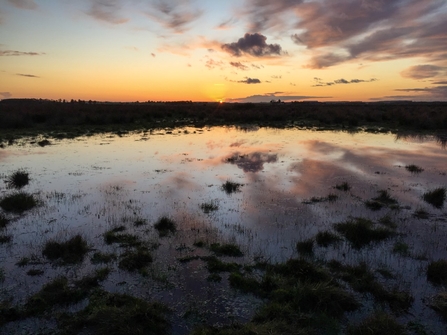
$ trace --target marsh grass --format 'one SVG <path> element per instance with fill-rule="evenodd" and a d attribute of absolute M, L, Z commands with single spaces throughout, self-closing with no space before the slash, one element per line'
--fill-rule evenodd
<path fill-rule="evenodd" d="M 297 242 L 296 247 L 297 251 L 301 254 L 305 255 L 309 255 L 313 254 L 314 242 L 314 240 L 312 239 L 307 239 L 307 240 L 299 242 Z"/>
<path fill-rule="evenodd" d="M 424 169 L 416 165 L 412 164 L 411 165 L 407 165 L 405 166 L 406 170 L 412 173 L 413 174 L 418 174 L 424 171 Z"/>
<path fill-rule="evenodd" d="M 2 213 L 0 213 L 0 230 L 6 228 L 7 225 L 9 224 L 10 220 Z"/>
<path fill-rule="evenodd" d="M 200 258 L 207 263 L 206 267 L 210 273 L 229 272 L 233 272 L 238 271 L 241 267 L 241 265 L 233 262 L 229 263 L 224 262 L 214 256 L 206 256 Z"/>
<path fill-rule="evenodd" d="M 44 274 L 44 271 L 40 269 L 31 269 L 27 271 L 27 275 L 32 276 L 40 276 Z"/>
<path fill-rule="evenodd" d="M 154 228 L 158 231 L 160 237 L 164 237 L 168 235 L 170 233 L 174 234 L 175 233 L 177 229 L 177 225 L 176 224 L 173 220 L 166 216 L 163 216 L 154 224 Z"/>
<path fill-rule="evenodd" d="M 447 284 L 447 261 L 442 259 L 437 261 L 432 261 L 428 266 L 426 272 L 427 280 L 433 283 L 433 284 L 440 285 Z"/>
<path fill-rule="evenodd" d="M 49 140 L 45 139 L 43 140 L 42 140 L 36 143 L 40 146 L 43 147 L 44 147 L 52 144 L 51 143 Z"/>
<path fill-rule="evenodd" d="M 141 218 L 138 218 L 134 220 L 134 226 L 136 227 L 140 227 L 146 225 L 147 225 L 147 221 L 145 219 Z"/>
<path fill-rule="evenodd" d="M 440 292 L 435 296 L 430 304 L 430 307 L 440 314 L 444 319 L 446 322 L 447 320 L 447 291 L 444 291 Z"/>
<path fill-rule="evenodd" d="M 339 236 L 329 231 L 325 231 L 321 232 L 318 232 L 315 237 L 315 239 L 316 243 L 320 246 L 327 247 L 331 245 L 335 244 L 342 240 Z"/>
<path fill-rule="evenodd" d="M 351 188 L 351 187 L 348 182 L 344 181 L 346 182 L 340 183 L 342 184 L 337 184 L 335 187 L 335 189 L 346 192 L 350 190 Z"/>
<path fill-rule="evenodd" d="M 379 312 L 367 318 L 357 325 L 352 325 L 348 327 L 347 331 L 347 335 L 381 335 L 385 334 L 402 335 L 407 335 L 405 328 L 397 322 L 395 318 L 383 312 Z"/>
<path fill-rule="evenodd" d="M 425 210 L 421 208 L 419 209 L 418 209 L 413 213 L 413 217 L 424 220 L 429 219 L 429 213 Z"/>
<path fill-rule="evenodd" d="M 222 244 L 218 243 L 214 243 L 210 245 L 210 249 L 215 255 L 220 256 L 241 257 L 243 256 L 243 253 L 237 245 L 230 243 Z"/>
<path fill-rule="evenodd" d="M 200 204 L 200 207 L 202 211 L 206 214 L 208 214 L 214 211 L 217 211 L 219 208 L 218 204 L 214 201 L 209 201 L 211 202 L 208 202 Z"/>
<path fill-rule="evenodd" d="M 356 218 L 345 222 L 339 223 L 334 225 L 335 230 L 344 236 L 351 244 L 355 249 L 360 249 L 365 246 L 373 242 L 377 242 L 382 241 L 391 237 L 395 235 L 394 231 L 387 228 L 379 227 L 375 227 L 374 223 L 370 220 L 363 218 Z"/>
<path fill-rule="evenodd" d="M 153 260 L 151 253 L 147 249 L 139 247 L 134 250 L 127 250 L 122 256 L 121 254 L 120 260 L 118 265 L 120 269 L 126 270 L 130 272 L 139 271 L 143 270 L 146 266 L 150 264 Z"/>
<path fill-rule="evenodd" d="M 388 228 L 393 229 L 393 230 L 397 228 L 397 224 L 394 222 L 389 214 L 387 214 L 378 220 L 378 224 L 379 223 L 384 226 Z"/>
<path fill-rule="evenodd" d="M 12 241 L 12 236 L 8 235 L 0 235 L 0 244 L 4 244 L 9 243 Z"/>
<path fill-rule="evenodd" d="M 165 305 L 158 303 L 151 303 L 144 300 L 123 294 L 105 292 L 97 289 L 90 297 L 89 302 L 85 309 L 73 315 L 65 317 L 61 323 L 61 327 L 66 334 L 73 334 L 84 333 L 102 335 L 110 335 L 133 334 L 139 335 L 148 334 L 168 334 L 170 329 L 170 324 L 167 318 L 170 311 Z"/>
<path fill-rule="evenodd" d="M 324 197 L 313 197 L 308 200 L 304 200 L 303 203 L 305 204 L 309 204 L 327 202 L 335 202 L 338 198 L 339 197 L 335 194 L 330 193 L 328 196 Z"/>
<path fill-rule="evenodd" d="M 82 236 L 79 234 L 64 242 L 58 242 L 54 240 L 51 240 L 46 243 L 41 254 L 51 261 L 61 261 L 62 264 L 70 264 L 81 263 L 89 250 L 87 243 Z"/>
<path fill-rule="evenodd" d="M 23 170 L 18 170 L 14 172 L 6 179 L 6 183 L 8 187 L 9 188 L 13 188 L 19 190 L 28 185 L 30 180 L 29 175 L 29 173 Z"/>
<path fill-rule="evenodd" d="M 90 260 L 92 264 L 106 264 L 115 261 L 117 258 L 116 254 L 112 253 L 95 252 L 91 258 Z"/>
<path fill-rule="evenodd" d="M 444 202 L 446 198 L 446 189 L 444 188 L 438 188 L 431 191 L 427 192 L 423 194 L 423 200 L 435 207 L 439 209 L 443 207 Z"/>
<path fill-rule="evenodd" d="M 14 194 L 3 197 L 0 201 L 0 206 L 4 211 L 18 214 L 22 214 L 24 212 L 33 208 L 38 204 L 36 200 L 33 195 L 28 194 L 24 192 L 19 192 Z"/>
<path fill-rule="evenodd" d="M 243 184 L 238 183 L 228 180 L 226 182 L 222 184 L 221 188 L 225 193 L 229 195 L 233 193 L 240 192 L 240 189 Z"/>
<path fill-rule="evenodd" d="M 408 256 L 409 254 L 409 245 L 401 241 L 398 241 L 394 243 L 393 249 L 393 253 L 395 253 L 399 254 L 403 256 Z"/>
<path fill-rule="evenodd" d="M 377 197 L 373 198 L 372 199 L 365 202 L 366 207 L 374 211 L 382 209 L 384 207 L 397 208 L 398 204 L 397 200 L 391 197 L 390 193 L 386 190 L 380 190 L 378 191 L 379 195 Z"/>
<path fill-rule="evenodd" d="M 104 240 L 107 245 L 114 244 L 119 244 L 120 247 L 137 247 L 143 244 L 138 236 L 121 232 L 125 231 L 127 229 L 123 226 L 119 226 L 110 230 L 103 234 Z"/>

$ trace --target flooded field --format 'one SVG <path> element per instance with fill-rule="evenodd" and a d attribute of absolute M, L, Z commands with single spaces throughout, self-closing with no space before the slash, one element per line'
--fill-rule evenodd
<path fill-rule="evenodd" d="M 34 196 L 39 205 L 23 212 L 2 212 L 8 223 L 1 232 L 4 242 L 0 245 L 1 299 L 12 306 L 22 306 L 47 283 L 62 276 L 72 283 L 107 265 L 109 273 L 100 285 L 106 292 L 123 293 L 149 301 L 161 302 L 171 308 L 170 321 L 172 334 L 188 334 L 196 325 L 206 324 L 215 326 L 249 322 L 264 300 L 259 295 L 243 292 L 230 284 L 231 270 L 213 271 L 211 262 L 219 260 L 256 279 L 263 277 L 256 266 L 260 264 L 275 264 L 302 257 L 320 264 L 367 265 L 381 285 L 394 292 L 406 292 L 409 296 L 409 307 L 396 314 L 397 320 L 413 334 L 444 334 L 446 323 L 433 307 L 433 299 L 444 287 L 427 279 L 427 268 L 431 262 L 447 258 L 447 213 L 444 206 L 434 206 L 423 199 L 425 193 L 447 186 L 447 151 L 434 137 L 397 138 L 391 134 L 355 133 L 289 129 L 214 127 L 170 129 L 126 134 L 108 134 L 72 139 L 52 140 L 50 145 L 40 146 L 26 138 L 20 143 L 0 149 L 0 175 L 5 180 L 17 170 L 28 172 L 31 181 L 21 190 Z M 78 235 L 87 242 L 88 250 L 79 262 L 64 262 L 62 257 L 45 257 L 45 246 L 50 241 L 64 242 Z M 45 332 L 58 328 L 55 320 L 33 316 L 6 322 L 0 332 L 14 334 Z M 352 240 L 340 223 L 362 221 L 372 226 L 386 228 L 390 235 L 362 244 Z M 348 288 L 363 305 L 360 309 L 346 314 L 345 324 L 358 321 L 377 309 L 388 311 L 391 307 L 378 302 L 373 292 Z M 124 262 L 130 251 L 143 244 L 152 259 L 143 267 L 126 267 Z M 73 314 L 86 307 L 88 298 L 63 308 Z M 0 185 L 1 199 L 16 192 L 3 181 Z M 163 220 L 175 223 L 174 229 L 155 229 Z M 219 251 L 218 246 L 238 246 L 236 253 Z M 326 243 L 322 237 L 324 231 L 334 238 Z M 107 254 L 108 260 L 97 261 Z"/>

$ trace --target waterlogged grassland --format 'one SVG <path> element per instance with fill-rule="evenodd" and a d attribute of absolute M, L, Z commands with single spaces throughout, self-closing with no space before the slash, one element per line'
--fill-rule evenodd
<path fill-rule="evenodd" d="M 366 329 L 375 329 L 375 334 L 442 334 L 445 327 L 445 305 L 447 217 L 442 190 L 447 186 L 446 151 L 434 140 L 396 140 L 394 135 L 355 134 L 289 129 L 270 129 L 247 126 L 243 129 L 230 127 L 165 129 L 160 131 L 113 134 L 51 141 L 51 145 L 42 146 L 27 142 L 0 150 L 0 201 L 20 193 L 34 200 L 34 206 L 0 211 L 0 332 L 56 333 L 75 334 L 81 330 L 101 334 L 126 334 L 131 323 L 133 333 L 176 334 L 231 334 L 336 333 L 363 334 Z M 414 173 L 407 166 L 416 166 L 424 172 Z M 11 186 L 20 178 L 20 189 Z"/>

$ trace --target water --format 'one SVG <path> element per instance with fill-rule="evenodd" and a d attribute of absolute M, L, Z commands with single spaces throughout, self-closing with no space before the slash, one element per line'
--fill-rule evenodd
<path fill-rule="evenodd" d="M 350 133 L 293 129 L 214 127 L 205 129 L 186 128 L 129 134 L 122 137 L 111 134 L 56 141 L 44 148 L 26 142 L 0 150 L 0 174 L 4 177 L 20 168 L 29 172 L 32 180 L 25 190 L 36 195 L 42 205 L 20 216 L 10 216 L 13 220 L 4 233 L 12 236 L 12 243 L 0 246 L 0 266 L 5 272 L 5 280 L 1 285 L 3 298 L 13 296 L 15 302 L 22 302 L 58 274 L 78 279 L 95 268 L 87 258 L 83 264 L 72 267 L 54 267 L 41 258 L 44 243 L 51 239 L 64 240 L 79 233 L 85 237 L 92 249 L 120 253 L 122 248 L 105 245 L 102 234 L 112 228 L 121 225 L 150 242 L 161 244 L 153 253 L 155 260 L 149 270 L 149 278 L 117 269 L 104 283 L 106 289 L 164 302 L 174 308 L 175 333 L 184 333 L 196 322 L 206 321 L 215 324 L 249 320 L 260 300 L 242 295 L 230 289 L 224 273 L 221 284 L 205 281 L 208 274 L 204 262 L 198 260 L 184 264 L 177 261 L 178 256 L 207 255 L 209 251 L 192 246 L 194 241 L 221 242 L 236 242 L 246 254 L 242 262 L 247 263 L 258 257 L 274 262 L 281 262 L 298 255 L 295 244 L 352 217 L 363 217 L 377 220 L 387 214 L 398 224 L 399 240 L 409 244 L 411 257 L 405 257 L 391 252 L 396 239 L 376 244 L 358 251 L 343 243 L 335 247 L 316 249 L 316 258 L 328 260 L 334 258 L 349 264 L 365 261 L 373 268 L 386 267 L 397 273 L 399 278 L 390 284 L 411 291 L 416 300 L 410 313 L 436 333 L 442 326 L 438 317 L 425 302 L 438 291 L 425 280 L 425 269 L 429 261 L 447 257 L 447 215 L 445 209 L 437 210 L 422 200 L 423 192 L 447 185 L 446 150 L 433 138 L 397 138 L 391 134 Z M 387 190 L 399 203 L 400 210 L 383 209 L 377 212 L 367 209 L 363 202 L 377 196 L 378 190 Z M 160 238 L 152 226 L 163 214 L 177 221 L 179 231 L 172 237 Z M 31 267 L 19 267 L 15 264 L 23 257 L 35 255 L 45 263 L 33 266 L 46 272 L 42 277 L 30 277 L 25 274 Z M 242 184 L 241 192 L 228 195 L 220 188 L 227 179 Z M 220 209 L 209 214 L 204 214 L 199 205 L 213 200 Z M 324 197 L 335 193 L 339 199 L 334 202 L 306 203 L 313 197 Z M 423 208 L 430 213 L 429 221 L 413 218 L 414 210 Z M 411 174 L 404 166 L 414 163 L 425 170 L 419 174 Z M 334 186 L 346 181 L 353 187 L 347 192 L 337 191 Z M 135 228 L 133 221 L 144 218 L 149 224 Z M 10 194 L 4 183 L 0 190 L 1 194 Z"/>

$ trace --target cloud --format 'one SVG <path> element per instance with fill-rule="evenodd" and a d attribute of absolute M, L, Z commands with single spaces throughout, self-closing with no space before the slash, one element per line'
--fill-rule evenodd
<path fill-rule="evenodd" d="M 442 74 L 446 72 L 445 68 L 433 65 L 429 65 L 427 64 L 425 65 L 419 65 L 413 66 L 401 72 L 402 77 L 413 79 L 423 79 L 435 77 Z"/>
<path fill-rule="evenodd" d="M 262 171 L 264 168 L 264 164 L 269 163 L 276 163 L 278 160 L 278 154 L 270 154 L 258 152 L 251 153 L 247 154 L 242 154 L 237 152 L 224 159 L 224 163 L 225 162 L 235 165 L 242 170 L 247 173 L 248 172 L 256 173 Z"/>
<path fill-rule="evenodd" d="M 9 92 L 0 92 L 0 96 L 1 96 L 6 99 L 12 97 L 12 94 Z"/>
<path fill-rule="evenodd" d="M 314 76 L 314 80 L 316 83 L 311 87 L 321 87 L 337 85 L 342 84 L 340 85 L 350 84 L 354 84 L 363 83 L 374 82 L 378 80 L 376 78 L 372 78 L 368 80 L 359 79 L 355 79 L 347 80 L 343 78 L 335 80 L 331 82 L 324 82 L 321 78 L 315 77 Z"/>
<path fill-rule="evenodd" d="M 290 101 L 310 100 L 327 99 L 333 97 L 327 96 L 313 96 L 291 95 L 285 95 L 288 93 L 282 92 L 277 92 L 273 93 L 268 93 L 256 95 L 240 98 L 227 99 L 228 102 L 247 102 L 260 103 L 269 102 L 272 100 Z"/>
<path fill-rule="evenodd" d="M 218 30 L 227 30 L 232 29 L 235 23 L 237 23 L 237 19 L 233 18 L 231 18 L 219 24 L 216 28 Z"/>
<path fill-rule="evenodd" d="M 17 73 L 16 75 L 24 77 L 33 78 L 40 78 L 40 77 L 35 75 L 29 74 L 25 74 Z"/>
<path fill-rule="evenodd" d="M 434 85 L 447 85 L 447 81 L 436 81 L 438 82 L 433 82 Z"/>
<path fill-rule="evenodd" d="M 206 63 L 205 64 L 206 67 L 210 69 L 218 68 L 223 69 L 223 67 L 224 63 L 221 61 L 217 61 L 212 59 L 208 59 Z"/>
<path fill-rule="evenodd" d="M 91 4 L 90 9 L 85 13 L 88 15 L 100 21 L 106 22 L 112 24 L 121 24 L 125 23 L 129 21 L 129 19 L 122 16 L 121 13 L 121 8 L 122 6 L 119 0 L 90 0 Z"/>
<path fill-rule="evenodd" d="M 191 1 L 185 0 L 180 3 L 174 0 L 154 0 L 151 5 L 151 9 L 146 13 L 149 17 L 163 25 L 165 27 L 177 33 L 182 33 L 189 29 L 188 26 L 202 16 L 203 11 L 199 9 L 193 9 L 192 6 Z"/>
<path fill-rule="evenodd" d="M 30 52 L 25 52 L 13 50 L 0 50 L 0 56 L 36 56 L 43 55 L 46 53 Z"/>
<path fill-rule="evenodd" d="M 374 101 L 381 100 L 404 100 L 427 101 L 432 101 L 434 100 L 447 101 L 447 85 L 443 85 L 439 86 L 420 88 L 413 88 L 395 89 L 396 92 L 401 92 L 414 93 L 407 95 L 402 95 L 388 96 L 377 98 L 373 98 L 369 99 Z"/>
<path fill-rule="evenodd" d="M 151 56 L 155 58 L 156 56 L 156 54 L 155 53 L 151 53 Z"/>
<path fill-rule="evenodd" d="M 266 44 L 267 37 L 261 34 L 257 33 L 252 34 L 246 33 L 243 37 L 238 40 L 238 42 L 226 44 L 222 44 L 222 49 L 227 52 L 234 56 L 239 57 L 244 54 L 248 54 L 252 56 L 259 57 L 277 55 L 283 54 L 281 46 L 278 44 Z"/>
<path fill-rule="evenodd" d="M 37 5 L 33 0 L 8 0 L 9 3 L 18 8 L 24 9 L 33 10 L 37 9 L 38 6 Z"/>
<path fill-rule="evenodd" d="M 240 62 L 230 62 L 230 65 L 237 68 L 241 70 L 247 70 L 249 69 L 248 66 L 245 65 Z"/>
<path fill-rule="evenodd" d="M 259 84 L 262 82 L 259 79 L 255 78 L 249 78 L 247 76 L 245 80 L 237 81 L 238 83 L 253 84 Z"/>

